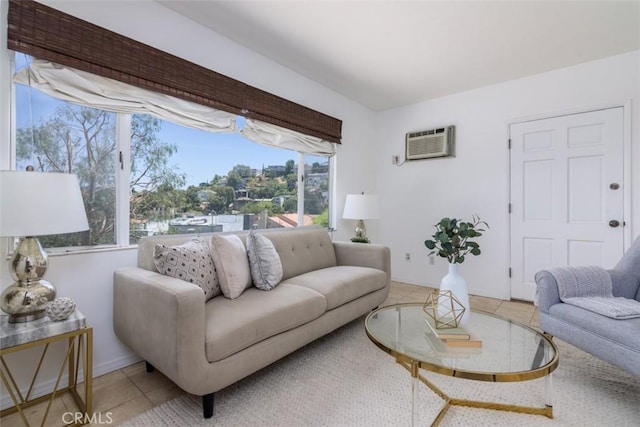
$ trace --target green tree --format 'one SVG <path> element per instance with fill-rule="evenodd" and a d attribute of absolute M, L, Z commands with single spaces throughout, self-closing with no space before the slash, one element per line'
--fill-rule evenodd
<path fill-rule="evenodd" d="M 256 215 L 265 210 L 269 211 L 268 212 L 268 216 L 273 216 L 278 215 L 284 213 L 282 208 L 278 204 L 274 204 L 270 202 L 260 201 L 262 202 L 252 202 L 248 203 L 238 211 L 242 214 L 248 214 L 252 213 Z"/>
<path fill-rule="evenodd" d="M 297 187 L 298 177 L 296 173 L 291 173 L 293 174 L 286 175 L 285 179 L 286 181 L 287 189 L 292 192 L 295 191 L 296 187 Z"/>
<path fill-rule="evenodd" d="M 313 217 L 313 224 L 320 225 L 324 227 L 328 227 L 329 223 L 328 208 L 327 208 L 322 211 L 322 213 L 318 215 Z"/>
<path fill-rule="evenodd" d="M 88 232 L 44 237 L 41 241 L 45 247 L 111 244 L 115 242 L 115 179 L 116 157 L 115 126 L 116 114 L 68 103 L 57 108 L 51 118 L 31 129 L 20 129 L 17 133 L 17 162 L 18 168 L 31 164 L 37 171 L 74 173 L 78 176 L 90 228 Z M 159 141 L 158 134 L 161 124 L 159 120 L 147 115 L 133 115 L 131 129 L 131 193 L 132 219 L 139 218 L 150 212 L 157 212 L 161 203 L 182 204 L 176 189 L 184 184 L 184 176 L 175 171 L 176 167 L 169 165 L 170 156 L 176 151 L 175 146 Z M 163 185 L 164 194 L 153 195 Z"/>
<path fill-rule="evenodd" d="M 90 228 L 88 232 L 65 236 L 44 237 L 41 242 L 46 246 L 84 245 L 106 243 L 114 243 L 115 197 L 115 114 L 72 104 L 68 104 L 57 108 L 51 118 L 34 129 L 28 129 L 17 133 L 17 154 L 18 166 L 31 163 L 37 171 L 49 172 L 76 173 L 79 179 Z"/>
<path fill-rule="evenodd" d="M 237 172 L 240 177 L 243 178 L 247 178 L 251 176 L 252 175 L 251 168 L 250 166 L 238 164 L 233 167 L 232 172 Z"/>
<path fill-rule="evenodd" d="M 316 215 L 321 213 L 324 207 L 324 205 L 321 193 L 312 189 L 305 188 L 304 205 L 304 210 L 305 214 Z"/>
<path fill-rule="evenodd" d="M 283 205 L 283 209 L 285 213 L 293 213 L 297 212 L 297 195 L 292 197 L 285 200 Z"/>
<path fill-rule="evenodd" d="M 269 179 L 259 185 L 255 185 L 250 187 L 248 185 L 249 193 L 250 197 L 258 199 L 271 199 L 276 196 L 289 194 L 287 186 L 282 180 L 278 178 Z"/>
<path fill-rule="evenodd" d="M 219 182 L 223 177 L 217 174 L 216 173 L 210 183 L 210 185 L 217 185 Z"/>
<path fill-rule="evenodd" d="M 207 196 L 208 210 L 207 208 L 208 213 L 224 214 L 228 212 L 228 206 L 226 203 L 225 198 L 217 194 Z"/>
<path fill-rule="evenodd" d="M 179 208 L 180 212 L 196 212 L 200 211 L 200 206 L 201 202 L 198 196 L 198 191 L 202 189 L 199 185 L 198 187 L 193 186 L 189 186 L 185 191 L 185 196 L 184 205 Z"/>
<path fill-rule="evenodd" d="M 131 131 L 131 171 L 130 184 L 132 188 L 140 191 L 131 197 L 130 204 L 131 217 L 150 217 L 151 211 L 160 199 L 167 203 L 164 210 L 181 210 L 179 203 L 183 203 L 185 199 L 176 199 L 174 191 L 178 188 L 182 187 L 186 182 L 185 174 L 179 172 L 176 166 L 169 163 L 172 156 L 177 150 L 177 145 L 161 141 L 158 136 L 161 128 L 161 121 L 153 116 L 144 114 L 136 114 L 132 116 Z M 167 193 L 156 197 L 152 194 L 159 190 Z"/>
<path fill-rule="evenodd" d="M 151 192 L 146 190 L 144 196 L 146 213 L 149 217 L 163 219 L 167 217 L 172 217 L 176 212 L 193 211 L 200 211 L 199 202 L 194 205 L 188 202 L 187 197 L 188 193 L 187 191 L 175 188 L 169 184 L 163 184 Z M 153 215 L 157 212 L 165 212 L 167 216 L 159 216 Z"/>
<path fill-rule="evenodd" d="M 227 178 L 227 185 L 231 187 L 235 190 L 243 189 L 244 187 L 244 183 L 240 175 L 237 171 L 233 170 L 228 173 Z"/>
<path fill-rule="evenodd" d="M 328 165 L 328 161 L 324 163 L 314 162 L 312 163 L 311 172 L 312 173 L 327 173 L 328 171 L 329 166 Z"/>
<path fill-rule="evenodd" d="M 231 213 L 230 206 L 235 200 L 235 192 L 232 187 L 228 186 L 215 185 L 211 187 L 211 188 L 216 194 L 220 201 L 218 207 L 220 208 L 215 210 L 219 214 L 225 213 L 227 214 Z"/>
<path fill-rule="evenodd" d="M 294 173 L 294 168 L 295 164 L 294 160 L 290 159 L 285 162 L 285 175 L 288 175 Z"/>

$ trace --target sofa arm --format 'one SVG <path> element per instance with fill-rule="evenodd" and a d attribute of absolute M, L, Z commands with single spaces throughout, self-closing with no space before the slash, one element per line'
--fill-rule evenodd
<path fill-rule="evenodd" d="M 550 306 L 562 302 L 559 296 L 558 286 L 554 276 L 548 270 L 541 270 L 535 276 L 535 280 L 537 285 L 536 296 L 536 304 L 541 311 L 547 313 Z M 613 270 L 607 270 L 612 282 L 612 292 L 615 297 L 623 297 L 640 301 L 640 276 L 627 272 L 623 272 L 615 269 Z"/>
<path fill-rule="evenodd" d="M 114 291 L 113 314 L 114 330 L 119 339 L 127 345 L 138 355 L 153 365 L 174 381 L 183 380 L 185 368 L 190 370 L 206 361 L 205 348 L 205 301 L 203 291 L 198 287 L 186 282 L 136 267 L 125 267 L 114 271 Z"/>
<path fill-rule="evenodd" d="M 391 271 L 390 250 L 387 246 L 376 244 L 370 244 L 347 242 L 333 242 L 337 263 L 339 265 L 348 265 L 374 268 L 386 272 L 389 284 L 391 279 Z"/>
<path fill-rule="evenodd" d="M 541 312 L 548 313 L 551 306 L 558 303 L 561 303 L 557 282 L 554 276 L 548 270 L 541 270 L 535 274 L 535 281 L 537 285 L 536 289 L 535 304 Z"/>

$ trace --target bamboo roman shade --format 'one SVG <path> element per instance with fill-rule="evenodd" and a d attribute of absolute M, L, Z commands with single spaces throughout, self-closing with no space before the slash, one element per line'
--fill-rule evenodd
<path fill-rule="evenodd" d="M 340 143 L 342 122 L 335 118 L 282 98 L 162 51 L 31 0 L 9 0 L 8 27 L 8 48 L 40 58 L 143 88 L 239 115 L 269 123 L 336 143 Z"/>

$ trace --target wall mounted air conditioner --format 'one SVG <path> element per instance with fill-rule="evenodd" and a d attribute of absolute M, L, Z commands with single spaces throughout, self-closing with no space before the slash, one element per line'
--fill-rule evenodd
<path fill-rule="evenodd" d="M 406 160 L 414 160 L 444 157 L 451 157 L 455 156 L 455 126 L 447 126 L 447 127 L 415 132 L 407 133 L 405 139 L 405 146 Z"/>

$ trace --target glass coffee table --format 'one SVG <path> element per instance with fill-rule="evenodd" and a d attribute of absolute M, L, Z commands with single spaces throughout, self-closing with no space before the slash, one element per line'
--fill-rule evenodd
<path fill-rule="evenodd" d="M 412 377 L 412 423 L 417 426 L 417 388 L 419 380 L 446 402 L 431 425 L 437 426 L 452 405 L 544 415 L 553 418 L 551 399 L 552 390 L 551 375 L 558 365 L 559 358 L 557 348 L 549 338 L 531 328 L 489 313 L 474 311 L 465 329 L 482 341 L 482 348 L 450 347 L 435 336 L 425 321 L 426 316 L 421 304 L 398 304 L 377 309 L 369 314 L 365 321 L 366 333 L 373 343 L 395 358 L 397 362 L 410 372 Z M 420 373 L 420 369 L 454 377 L 486 382 L 519 382 L 545 377 L 545 407 L 532 407 L 452 398 L 447 395 Z"/>

